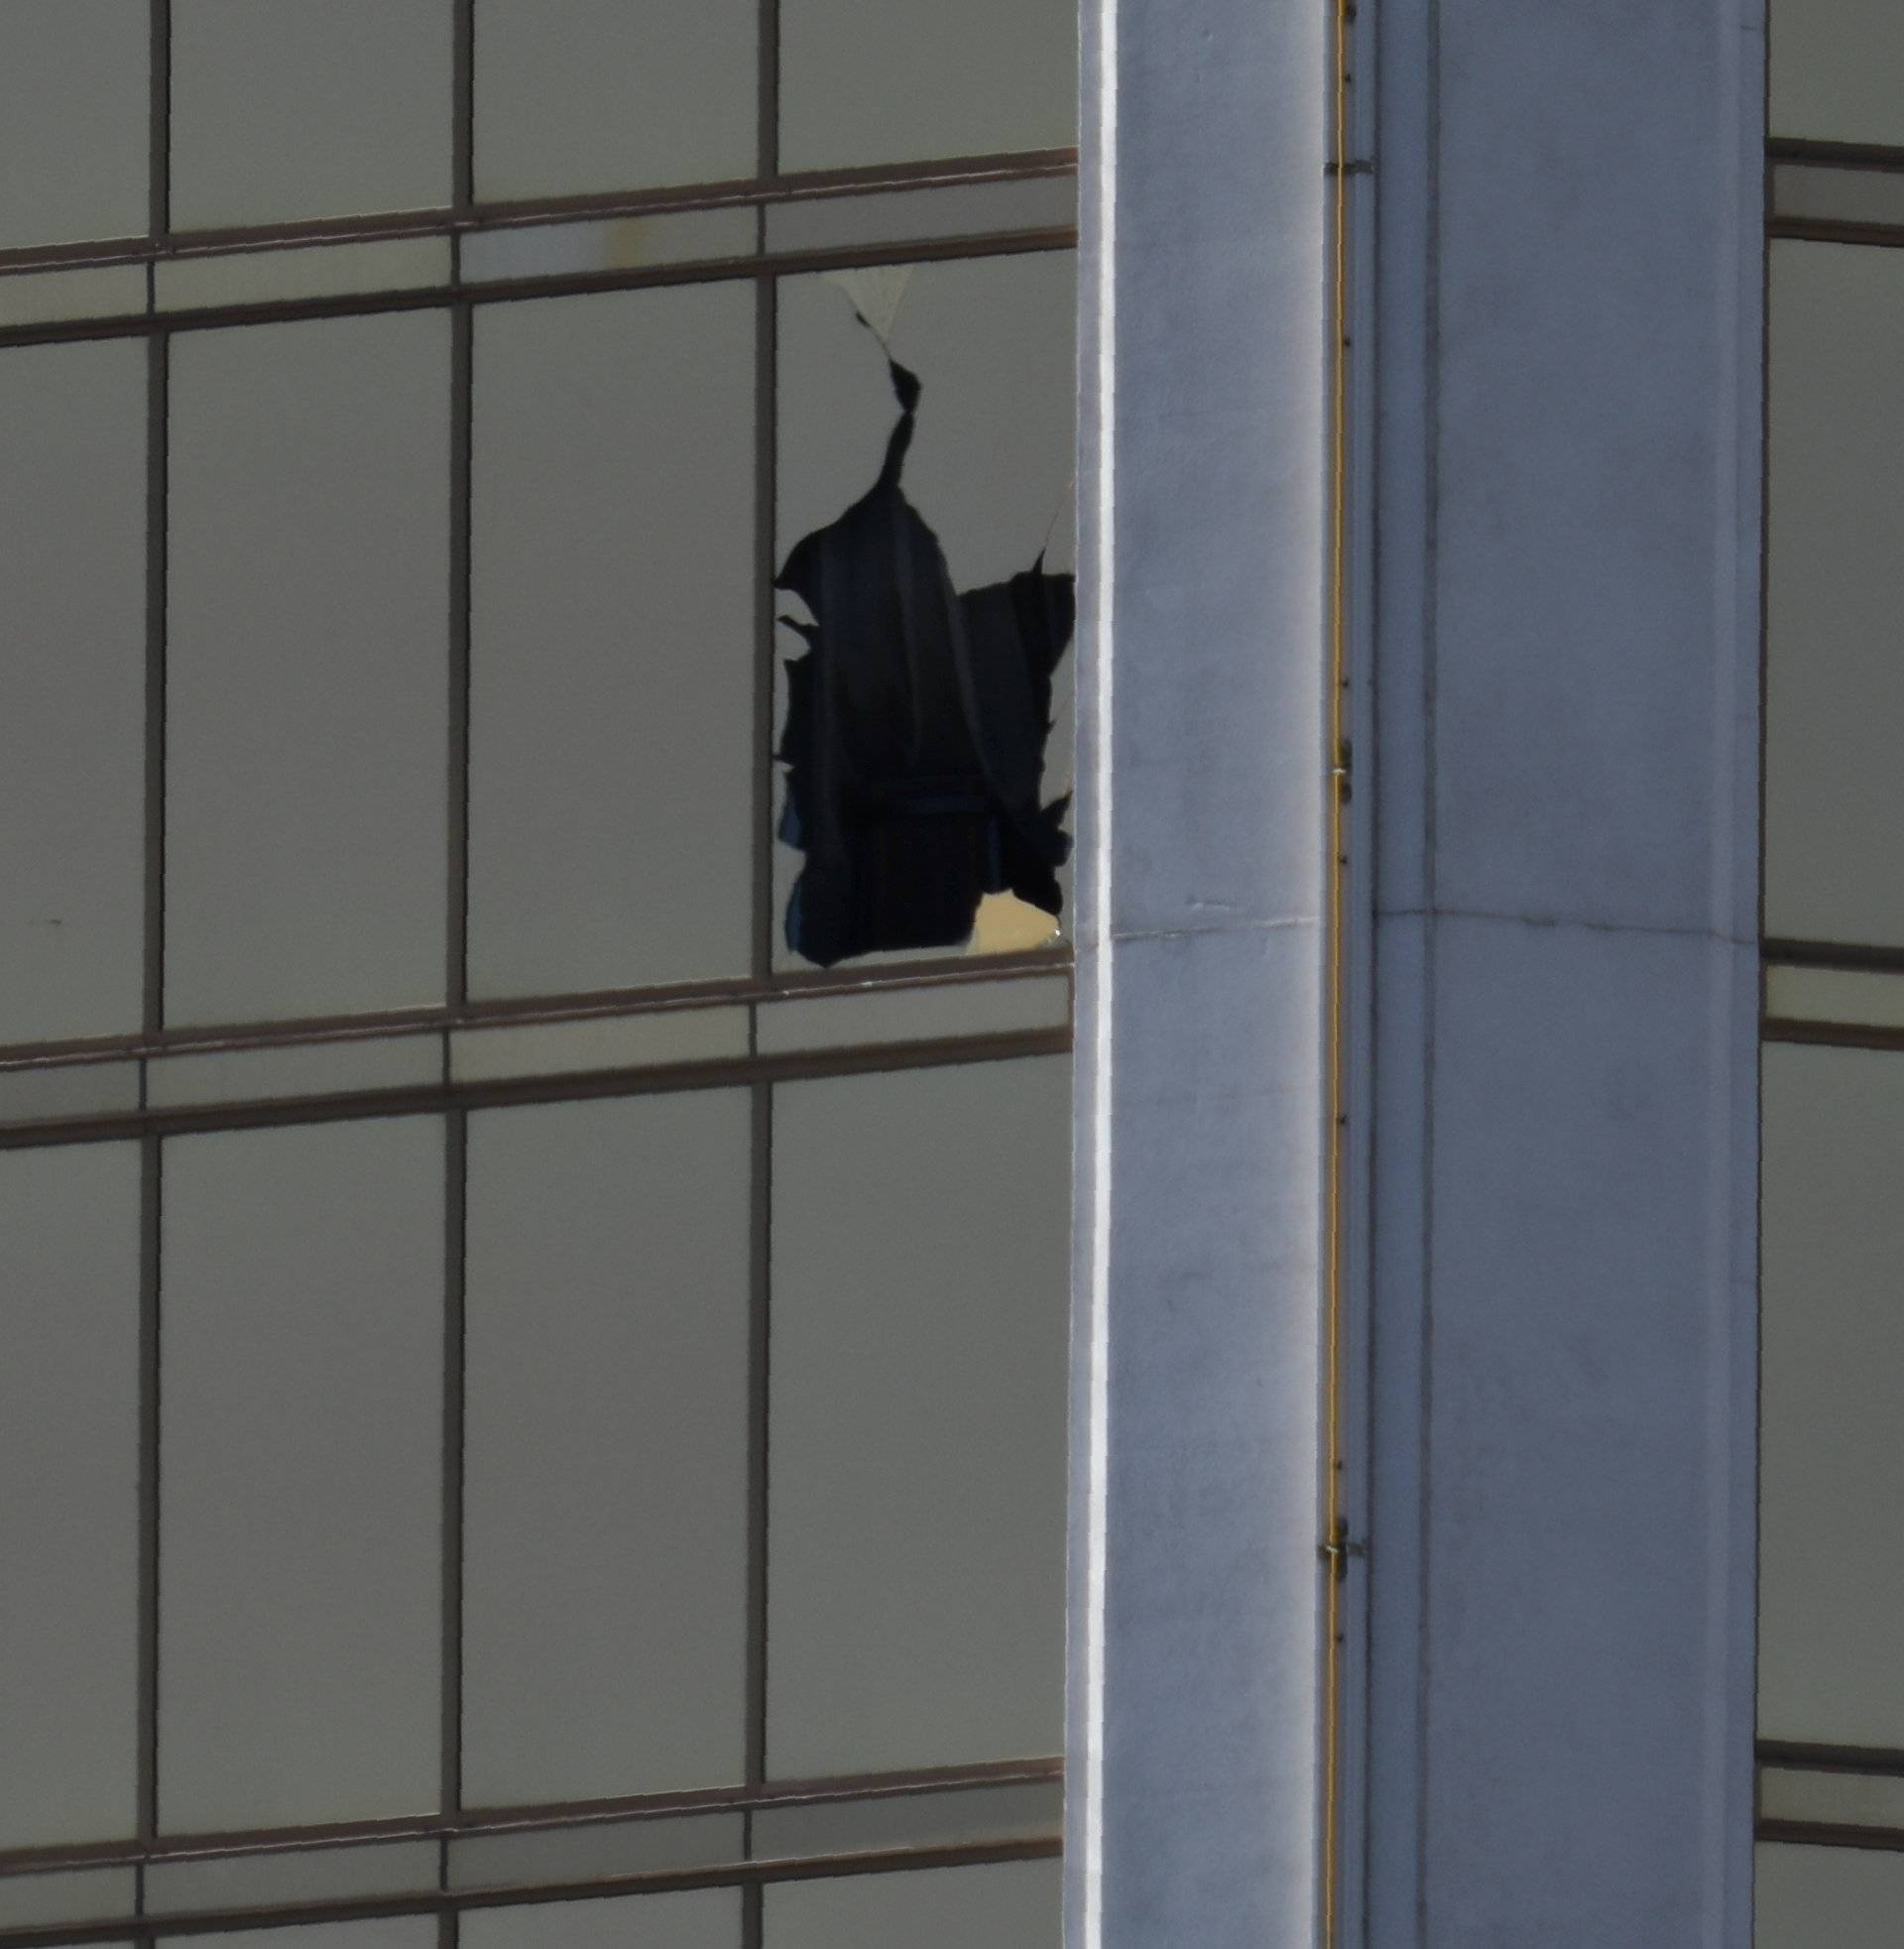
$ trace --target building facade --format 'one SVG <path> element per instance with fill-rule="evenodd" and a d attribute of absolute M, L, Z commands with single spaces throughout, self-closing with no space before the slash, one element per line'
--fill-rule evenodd
<path fill-rule="evenodd" d="M 0 1942 L 258 1942 L 292 1949 L 1055 1940 L 1060 1926 L 1070 999 L 1061 808 L 1069 775 L 1076 25 L 1068 5 L 787 9 L 754 0 L 30 0 L 0 8 L 0 616 L 4 616 L 0 1153 L 6 1353 L 0 1375 Z M 898 695 L 865 639 L 901 609 L 918 656 Z"/>
<path fill-rule="evenodd" d="M 1882 0 L 3 0 L 0 65 L 0 1949 L 215 1942 L 267 1949 L 1876 1949 L 1904 1911 L 1895 1160 L 1904 1157 L 1904 891 L 1894 842 L 1904 31 Z"/>

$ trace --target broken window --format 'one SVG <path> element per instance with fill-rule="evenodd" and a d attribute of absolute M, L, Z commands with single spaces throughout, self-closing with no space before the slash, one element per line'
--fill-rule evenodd
<path fill-rule="evenodd" d="M 779 892 L 784 950 L 823 967 L 863 955 L 1025 948 L 1055 937 L 1065 909 L 1069 756 L 1053 726 L 1070 715 L 1059 681 L 1067 674 L 1076 597 L 1067 559 L 1070 389 L 1035 334 L 1038 315 L 1056 300 L 1069 307 L 1069 265 L 1025 257 L 983 264 L 892 267 L 796 281 L 782 307 L 782 553 L 776 582 L 788 644 L 778 758 L 783 772 L 778 837 L 796 870 Z M 830 502 L 839 511 L 799 531 L 792 522 Z M 805 399 L 801 389 L 822 351 L 830 363 Z M 821 440 L 840 451 L 817 460 L 800 447 Z"/>

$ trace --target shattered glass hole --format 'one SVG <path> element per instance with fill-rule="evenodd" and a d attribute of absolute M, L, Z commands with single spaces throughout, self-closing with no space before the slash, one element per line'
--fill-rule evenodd
<path fill-rule="evenodd" d="M 1069 855 L 1068 797 L 1040 802 L 1054 676 L 1075 623 L 1074 577 L 1045 572 L 1043 555 L 1005 583 L 956 591 L 937 536 L 904 495 L 901 480 L 923 391 L 919 377 L 889 357 L 888 368 L 899 411 L 875 484 L 835 521 L 807 535 L 790 549 L 774 585 L 802 602 L 810 619 L 780 618 L 808 647 L 786 664 L 788 706 L 778 757 L 787 772 L 779 838 L 804 856 L 783 916 L 787 946 L 821 967 L 867 953 L 958 948 L 972 939 L 984 906 L 995 924 L 1029 933 L 1025 915 L 999 914 L 1002 898 L 1049 917 L 1048 934 L 1063 909 L 1057 872 Z"/>

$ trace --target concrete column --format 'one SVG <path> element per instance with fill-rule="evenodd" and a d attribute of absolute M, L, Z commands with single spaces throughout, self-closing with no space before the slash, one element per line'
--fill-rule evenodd
<path fill-rule="evenodd" d="M 1323 1148 L 1325 151 L 1328 10 L 1321 0 L 1086 0 L 1084 250 L 1077 1319 L 1068 1944 L 1086 1949 L 1307 1949 L 1317 1916 L 1319 1340 Z"/>
<path fill-rule="evenodd" d="M 1341 1937 L 1382 1949 L 1748 1949 L 1752 1703 L 1762 0 L 1372 0 L 1357 26 L 1363 120 L 1377 132 L 1357 323 L 1368 611 L 1358 619 L 1364 717 L 1357 1113 L 1371 1531 L 1351 1609 L 1351 1781 Z M 1323 1105 L 1325 106 L 1330 9 L 1321 0 L 1090 0 L 1086 10 L 1083 707 L 1069 1944 L 1267 1949 L 1316 1941 Z"/>
<path fill-rule="evenodd" d="M 1379 845 L 1374 946 L 1372 1637 L 1367 1758 L 1368 1942 L 1384 1949 L 1747 1949 L 1750 1939 L 1755 1295 L 1757 786 L 1763 21 L 1760 0 L 1379 0 L 1377 599 L 1374 670 Z"/>

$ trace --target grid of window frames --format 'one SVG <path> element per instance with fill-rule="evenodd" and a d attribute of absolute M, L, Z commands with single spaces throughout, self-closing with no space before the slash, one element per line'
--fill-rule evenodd
<path fill-rule="evenodd" d="M 1070 983 L 1061 915 L 988 884 L 963 940 L 808 960 L 787 921 L 804 859 L 782 801 L 798 604 L 771 587 L 782 561 L 875 488 L 901 413 L 889 358 L 918 381 L 902 487 L 959 590 L 1070 566 L 1076 9 L 1047 0 L 8 0 L 0 10 L 0 1945 L 216 1943 L 231 1949 L 978 1949 L 1058 1939 Z M 1070 767 L 1065 656 L 1036 784 L 1055 800 Z"/>
<path fill-rule="evenodd" d="M 1904 14 L 1884 0 L 1775 0 L 1772 10 L 1768 412 L 1758 1940 L 1761 1949 L 1871 1949 L 1896 1942 L 1904 1888 L 1904 1463 L 1897 1406 L 1904 1371 L 1904 563 L 1897 533 L 1904 474 Z"/>

